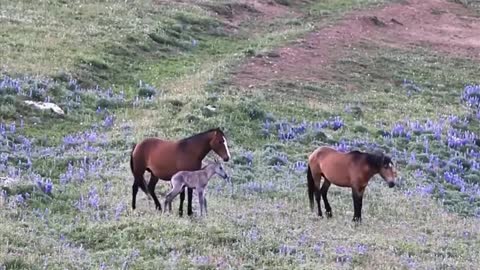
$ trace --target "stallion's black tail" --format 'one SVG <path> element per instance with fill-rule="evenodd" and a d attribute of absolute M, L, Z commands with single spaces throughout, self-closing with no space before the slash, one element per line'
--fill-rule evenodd
<path fill-rule="evenodd" d="M 150 198 L 150 195 L 148 191 L 147 190 L 147 185 L 145 180 L 143 176 L 143 174 L 139 177 L 136 176 L 134 170 L 133 157 L 133 153 L 135 149 L 136 145 L 135 143 L 132 148 L 132 149 L 130 157 L 130 166 L 132 173 L 134 177 L 135 184 L 137 184 L 144 193 L 146 193 L 149 198 Z"/>
<path fill-rule="evenodd" d="M 307 184 L 309 201 L 311 210 L 313 211 L 314 205 L 314 199 L 315 185 L 313 177 L 311 170 L 310 165 L 308 165 L 307 176 Z"/>

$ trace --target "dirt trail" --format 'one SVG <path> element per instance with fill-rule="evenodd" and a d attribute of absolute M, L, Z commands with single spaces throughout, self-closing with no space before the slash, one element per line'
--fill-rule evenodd
<path fill-rule="evenodd" d="M 480 20 L 473 11 L 468 10 L 463 5 L 445 0 L 410 0 L 392 4 L 376 9 L 364 11 L 357 11 L 347 14 L 339 23 L 310 34 L 303 39 L 293 44 L 276 50 L 275 57 L 260 56 L 249 59 L 234 73 L 233 84 L 243 87 L 249 87 L 267 85 L 280 78 L 284 80 L 319 81 L 331 78 L 326 66 L 339 58 L 347 55 L 362 40 L 372 44 L 400 48 L 428 47 L 438 52 L 453 56 L 475 58 L 480 60 Z"/>

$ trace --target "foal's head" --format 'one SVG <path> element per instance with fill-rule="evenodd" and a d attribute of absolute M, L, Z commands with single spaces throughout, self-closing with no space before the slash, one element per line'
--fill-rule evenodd
<path fill-rule="evenodd" d="M 395 186 L 395 179 L 397 175 L 394 165 L 391 158 L 389 156 L 382 154 L 368 154 L 367 160 L 370 165 L 375 168 L 378 169 L 378 172 L 383 179 L 387 182 L 389 187 L 392 188 Z"/>
<path fill-rule="evenodd" d="M 224 179 L 228 181 L 229 177 L 225 170 L 223 166 L 218 160 L 214 159 L 214 163 L 211 165 L 214 166 L 214 170 L 216 174 L 217 174 Z"/>
<path fill-rule="evenodd" d="M 212 130 L 213 134 L 212 138 L 210 141 L 210 146 L 217 155 L 219 155 L 226 163 L 231 158 L 229 149 L 223 131 L 222 132 L 219 128 L 215 128 L 217 129 Z"/>

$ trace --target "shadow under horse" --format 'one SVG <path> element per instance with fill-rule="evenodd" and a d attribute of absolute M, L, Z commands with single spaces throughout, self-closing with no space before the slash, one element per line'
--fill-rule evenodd
<path fill-rule="evenodd" d="M 327 193 L 331 184 L 341 187 L 350 187 L 352 191 L 352 195 L 354 207 L 354 214 L 353 221 L 357 222 L 361 222 L 361 215 L 363 196 L 369 181 L 377 172 L 388 184 L 391 189 L 395 184 L 396 172 L 392 160 L 389 156 L 382 154 L 375 154 L 358 151 L 353 151 L 345 153 L 336 150 L 330 147 L 323 146 L 318 148 L 310 155 L 308 160 L 307 181 L 308 193 L 311 211 L 313 211 L 314 205 L 314 194 L 317 203 L 318 211 L 318 215 L 322 217 L 322 212 L 320 204 L 321 197 L 324 202 L 327 218 L 332 217 L 332 210 L 327 198 Z M 322 185 L 322 177 L 324 180 Z"/>
<path fill-rule="evenodd" d="M 225 136 L 221 128 L 215 128 L 186 138 L 175 141 L 164 140 L 157 138 L 147 138 L 138 144 L 134 144 L 131 154 L 130 165 L 134 180 L 132 187 L 132 207 L 135 211 L 136 205 L 136 198 L 139 188 L 143 190 L 147 195 L 152 197 L 157 210 L 162 210 L 161 205 L 155 193 L 155 187 L 159 179 L 166 181 L 170 181 L 173 175 L 180 171 L 191 171 L 200 170 L 202 166 L 202 161 L 208 153 L 212 150 L 227 163 L 231 157 Z M 188 195 L 187 215 L 193 215 L 192 206 L 193 188 L 187 188 Z M 183 216 L 183 205 L 185 198 L 185 189 L 180 194 L 179 216 Z M 149 171 L 151 176 L 147 186 L 144 176 L 144 171 Z"/>

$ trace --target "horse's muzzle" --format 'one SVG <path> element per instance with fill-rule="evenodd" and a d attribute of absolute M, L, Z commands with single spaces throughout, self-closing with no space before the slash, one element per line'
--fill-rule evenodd
<path fill-rule="evenodd" d="M 223 158 L 223 160 L 224 162 L 228 162 L 229 161 L 229 157 L 227 157 Z"/>
<path fill-rule="evenodd" d="M 388 184 L 389 188 L 393 188 L 395 186 L 395 182 L 388 182 Z"/>

